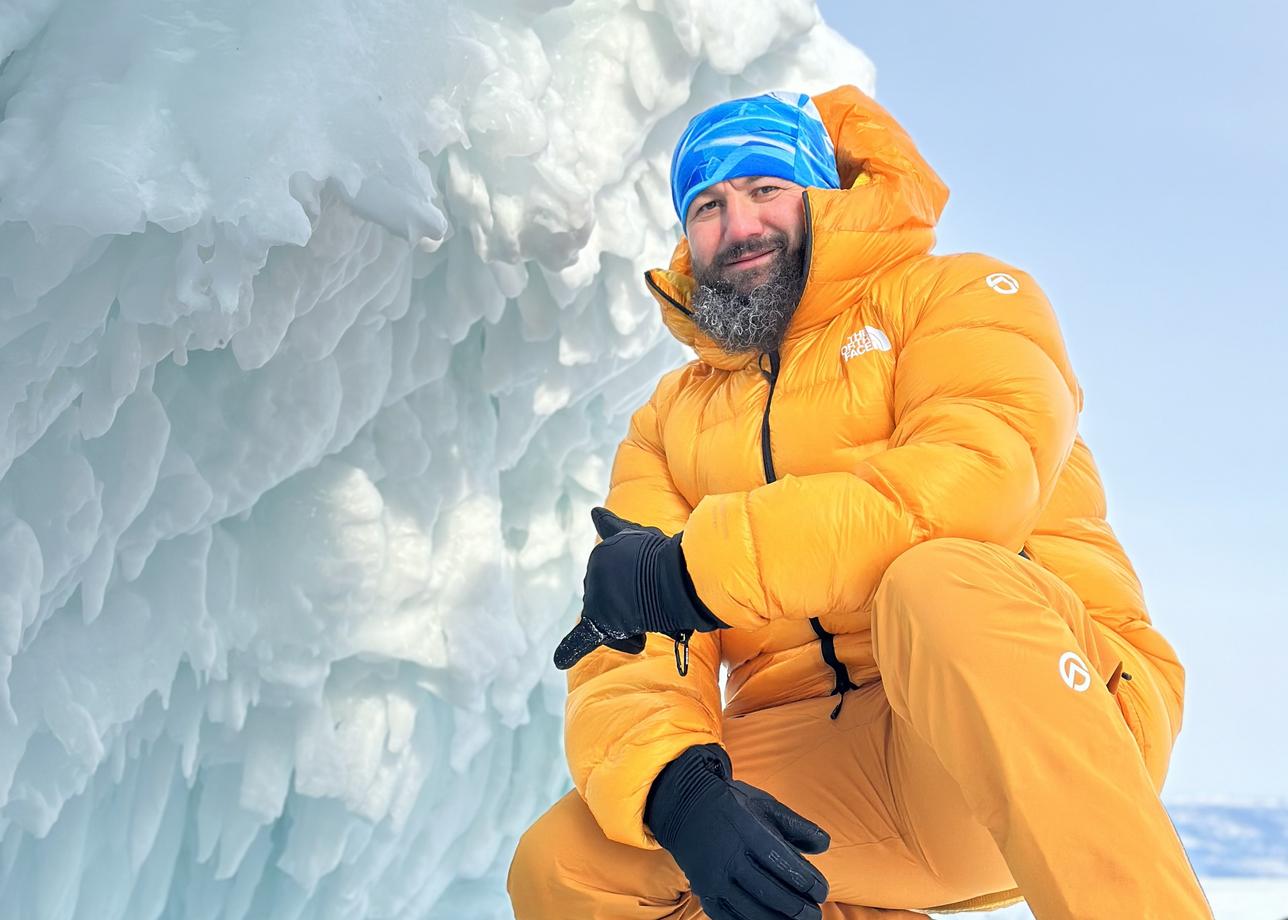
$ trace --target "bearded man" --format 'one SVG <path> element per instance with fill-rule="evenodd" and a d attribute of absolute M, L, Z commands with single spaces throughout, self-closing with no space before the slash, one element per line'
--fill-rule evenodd
<path fill-rule="evenodd" d="M 889 114 L 852 86 L 815 97 L 779 93 L 722 103 L 694 118 L 679 142 L 672 165 L 673 199 L 685 233 L 668 270 L 646 274 L 667 326 L 698 358 L 663 376 L 618 449 L 586 574 L 582 619 L 556 650 L 556 664 L 570 669 L 565 746 L 575 786 L 523 835 L 508 883 L 518 920 L 869 918 L 992 908 L 1025 898 L 1039 920 L 1211 917 L 1211 911 L 1158 796 L 1182 714 L 1183 668 L 1146 613 L 1138 580 L 1105 518 L 1103 491 L 1089 451 L 1075 430 L 1082 399 L 1052 309 L 1031 276 L 982 254 L 930 255 L 947 190 Z"/>

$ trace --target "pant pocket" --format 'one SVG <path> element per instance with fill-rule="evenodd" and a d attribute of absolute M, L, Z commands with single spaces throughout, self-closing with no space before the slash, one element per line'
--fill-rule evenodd
<path fill-rule="evenodd" d="M 1141 705 L 1134 689 L 1137 677 L 1126 670 L 1127 678 L 1119 680 L 1114 694 L 1125 722 L 1143 756 L 1148 760 L 1151 744 L 1147 734 L 1141 712 Z"/>
<path fill-rule="evenodd" d="M 1114 694 L 1125 723 L 1137 745 L 1156 790 L 1161 790 L 1170 759 L 1172 736 L 1157 683 L 1158 679 L 1148 664 L 1141 662 L 1125 662 L 1125 669 Z"/>

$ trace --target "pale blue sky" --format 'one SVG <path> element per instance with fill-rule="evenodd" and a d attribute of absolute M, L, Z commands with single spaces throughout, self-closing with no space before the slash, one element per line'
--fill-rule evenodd
<path fill-rule="evenodd" d="M 819 0 L 825 20 L 870 55 L 877 67 L 877 99 L 900 120 L 953 191 L 941 228 L 939 251 L 982 250 L 1031 271 L 1055 305 L 1088 400 L 1081 426 L 1105 478 L 1111 519 L 1143 579 L 1151 612 L 1190 670 L 1185 723 L 1165 796 L 1288 796 L 1288 405 L 1288 48 L 1288 4 L 1282 2 L 1176 3 L 867 2 Z"/>

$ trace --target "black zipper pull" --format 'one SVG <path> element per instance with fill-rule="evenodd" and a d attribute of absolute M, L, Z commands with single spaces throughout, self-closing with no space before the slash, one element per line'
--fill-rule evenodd
<path fill-rule="evenodd" d="M 845 671 L 844 678 L 844 683 L 832 692 L 835 694 L 839 694 L 840 698 L 830 717 L 833 721 L 837 719 L 841 711 L 844 701 L 846 693 L 852 690 L 860 689 L 860 685 L 854 684 L 849 678 L 848 670 Z M 839 666 L 844 669 L 844 664 Z"/>
<path fill-rule="evenodd" d="M 689 643 L 693 630 L 682 630 L 672 635 L 675 642 L 674 652 L 678 676 L 686 677 L 689 669 Z M 683 648 L 683 657 L 681 660 L 681 648 Z"/>

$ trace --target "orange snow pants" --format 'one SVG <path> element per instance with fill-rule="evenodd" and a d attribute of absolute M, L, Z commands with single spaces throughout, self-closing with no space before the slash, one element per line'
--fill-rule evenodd
<path fill-rule="evenodd" d="M 920 917 L 911 910 L 967 910 L 1001 906 L 1024 897 L 1038 920 L 1210 920 L 1212 913 L 1158 794 L 1172 737 L 1167 718 L 1149 707 L 1162 705 L 1161 677 L 1149 661 L 1090 618 L 1075 594 L 1053 574 L 1001 547 L 969 540 L 941 539 L 921 544 L 900 556 L 888 570 L 871 604 L 873 648 L 881 678 L 847 694 L 837 719 L 829 718 L 836 698 L 814 698 L 725 718 L 722 736 L 737 778 L 763 789 L 830 832 L 831 849 L 810 859 L 831 883 L 825 920 Z M 631 847 L 607 839 L 574 789 L 525 832 L 511 866 L 508 887 L 517 920 L 696 920 L 705 916 L 680 869 L 665 850 Z"/>

